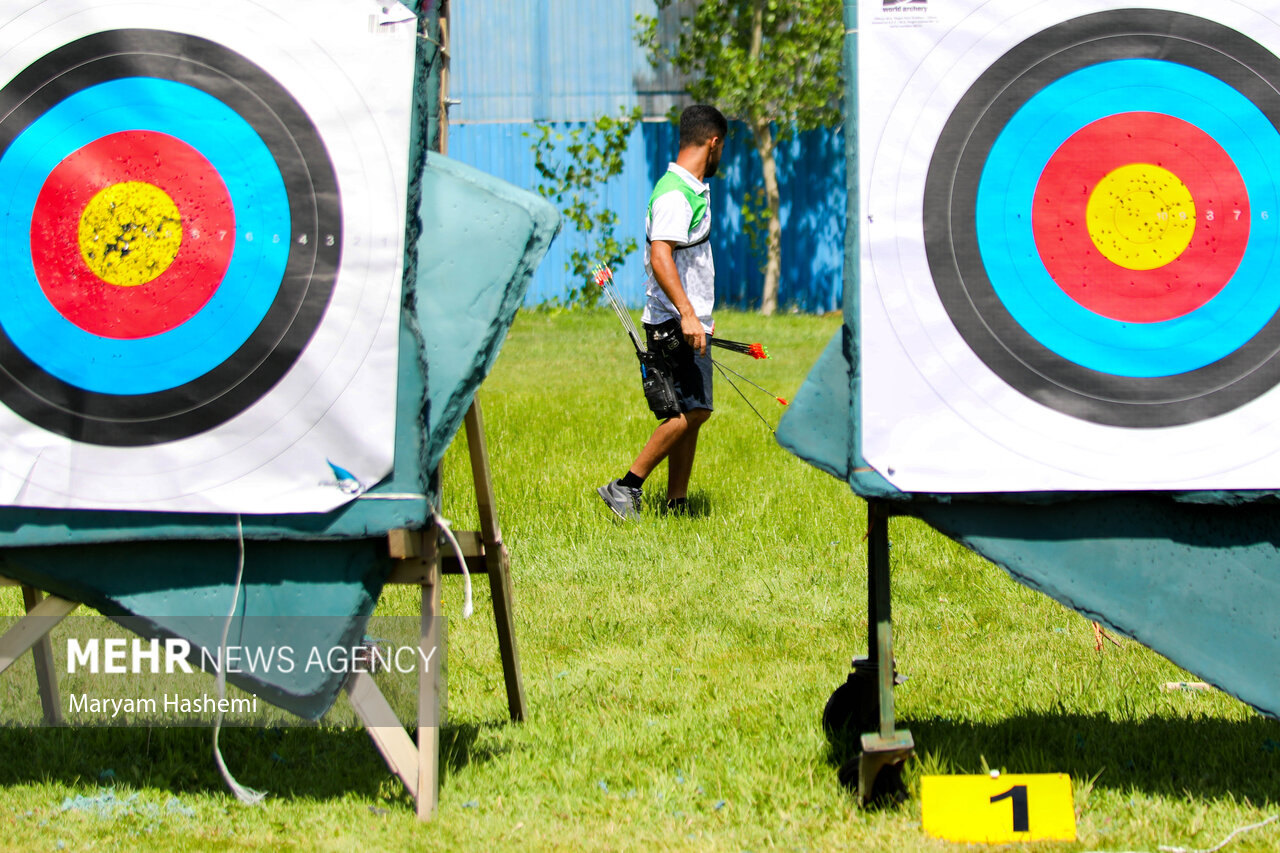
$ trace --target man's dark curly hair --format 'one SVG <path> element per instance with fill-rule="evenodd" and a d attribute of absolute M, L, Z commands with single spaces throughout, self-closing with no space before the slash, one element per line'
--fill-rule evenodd
<path fill-rule="evenodd" d="M 687 147 L 701 145 L 714 136 L 725 137 L 728 129 L 727 121 L 721 112 L 713 106 L 700 104 L 686 107 L 681 114 L 679 128 L 679 147 L 682 149 Z"/>

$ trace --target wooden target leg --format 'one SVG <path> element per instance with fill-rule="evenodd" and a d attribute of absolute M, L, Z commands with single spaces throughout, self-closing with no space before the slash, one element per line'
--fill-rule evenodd
<path fill-rule="evenodd" d="M 20 656 L 34 646 L 68 615 L 78 607 L 78 603 L 55 596 L 49 596 L 38 603 L 27 614 L 0 637 L 0 672 L 4 671 Z"/>
<path fill-rule="evenodd" d="M 387 723 L 396 720 L 393 710 L 369 674 L 364 672 L 355 672 L 348 680 L 345 685 L 349 700 L 388 766 L 402 781 L 410 795 L 417 799 L 419 779 L 418 773 L 419 757 L 413 741 L 401 725 Z"/>
<path fill-rule="evenodd" d="M 420 820 L 432 820 L 437 810 L 439 783 L 439 734 L 442 692 L 444 688 L 444 669 L 446 633 L 444 626 L 445 615 L 442 611 L 439 554 L 433 534 L 427 537 L 428 551 L 426 557 L 429 582 L 422 585 L 420 636 L 420 648 L 428 663 L 419 669 L 418 722 L 418 782 L 417 815 Z"/>
<path fill-rule="evenodd" d="M 527 706 L 523 688 L 520 661 L 514 626 L 514 591 L 511 577 L 509 554 L 502 541 L 497 515 L 480 403 L 477 396 L 466 414 L 465 424 L 489 583 L 511 719 L 518 722 L 527 719 Z"/>
<path fill-rule="evenodd" d="M 433 818 L 437 809 L 439 777 L 439 735 L 441 700 L 444 689 L 445 616 L 441 608 L 441 593 L 439 553 L 436 543 L 437 530 L 433 525 L 425 532 L 394 530 L 389 538 L 390 554 L 400 562 L 388 582 L 418 584 L 421 590 L 421 605 L 417 744 L 407 733 L 369 674 L 353 673 L 346 686 L 350 701 L 391 770 L 400 778 L 415 801 L 418 818 L 425 821 Z"/>
<path fill-rule="evenodd" d="M 32 646 L 37 682 L 46 725 L 61 725 L 63 721 L 60 706 L 56 672 L 50 637 L 47 632 Z M 40 591 L 29 585 L 23 584 L 22 589 L 25 610 L 29 614 L 41 603 L 44 597 Z"/>
<path fill-rule="evenodd" d="M 19 657 L 28 650 L 32 650 L 45 721 L 50 724 L 61 724 L 62 718 L 58 697 L 51 643 L 47 634 L 78 607 L 78 603 L 55 596 L 43 597 L 39 591 L 24 584 L 22 588 L 26 615 L 0 637 L 0 672 L 4 671 Z"/>

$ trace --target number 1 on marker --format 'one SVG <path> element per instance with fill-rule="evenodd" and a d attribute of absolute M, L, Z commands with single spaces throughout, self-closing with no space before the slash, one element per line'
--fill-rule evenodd
<path fill-rule="evenodd" d="M 1012 832 L 1029 832 L 1029 819 L 1027 785 L 1015 785 L 1003 793 L 989 797 L 989 801 L 993 804 L 1006 799 L 1012 799 Z"/>

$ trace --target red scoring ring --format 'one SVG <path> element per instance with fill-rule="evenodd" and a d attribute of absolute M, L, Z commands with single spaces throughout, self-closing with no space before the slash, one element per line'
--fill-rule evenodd
<path fill-rule="evenodd" d="M 1139 112 L 1110 116 L 1085 126 L 1063 143 L 1047 163 L 1036 190 L 1033 211 L 1033 233 L 1042 262 L 1060 288 L 1085 308 L 1118 321 L 1157 322 L 1185 315 L 1207 303 L 1231 280 L 1243 257 L 1250 233 L 1247 190 L 1237 168 L 1220 145 L 1195 125 L 1167 115 Z M 1101 179 L 1117 168 L 1135 163 L 1151 163 L 1172 172 L 1187 186 L 1195 203 L 1196 221 L 1192 242 L 1176 260 L 1154 270 L 1131 270 L 1115 264 L 1098 251 L 1087 230 L 1086 209 L 1090 195 Z"/>
<path fill-rule="evenodd" d="M 189 320 L 208 302 L 224 278 L 235 242 L 235 217 L 229 193 L 215 169 L 197 150 L 171 135 L 147 131 L 126 131 L 105 136 L 72 153 L 50 172 L 36 200 L 31 226 L 32 262 L 43 293 L 64 318 L 86 331 L 107 338 L 136 339 L 163 333 Z M 126 181 L 146 182 L 162 189 L 175 203 L 181 216 L 183 237 L 174 261 L 159 277 L 139 286 L 118 286 L 102 280 L 84 262 L 79 243 L 79 224 L 83 211 L 96 194 L 107 187 Z"/>

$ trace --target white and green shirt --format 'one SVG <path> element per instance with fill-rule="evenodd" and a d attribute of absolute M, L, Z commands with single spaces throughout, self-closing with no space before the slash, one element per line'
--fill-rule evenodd
<path fill-rule="evenodd" d="M 687 170 L 673 162 L 655 187 L 649 201 L 646 222 L 645 268 L 647 301 L 642 317 L 642 322 L 655 324 L 680 316 L 655 279 L 651 265 L 650 243 L 655 240 L 671 241 L 676 244 L 673 258 L 687 297 L 706 331 L 712 331 L 712 311 L 714 304 L 714 267 L 709 239 L 710 227 L 709 186 L 696 178 Z"/>

